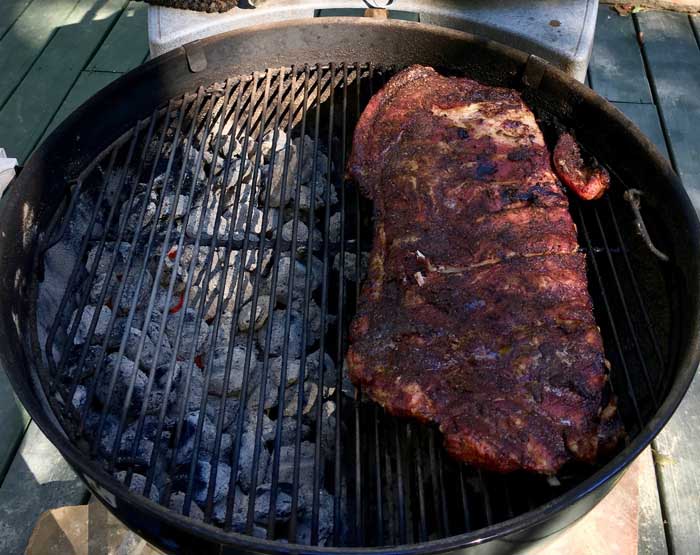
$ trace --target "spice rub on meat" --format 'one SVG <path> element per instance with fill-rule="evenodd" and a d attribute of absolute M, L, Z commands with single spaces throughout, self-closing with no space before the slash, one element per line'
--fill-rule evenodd
<path fill-rule="evenodd" d="M 551 168 L 549 153 L 533 115 L 515 90 L 486 86 L 468 79 L 443 77 L 429 67 L 414 66 L 396 75 L 369 103 L 356 127 L 349 171 L 376 206 L 375 236 L 369 271 L 351 331 L 351 343 L 347 357 L 351 379 L 391 413 L 439 424 L 448 452 L 457 459 L 503 473 L 520 469 L 552 475 L 568 460 L 594 461 L 597 455 L 602 393 L 607 379 L 601 335 L 595 323 L 586 280 L 584 255 L 578 251 L 575 226 L 569 213 L 567 198 Z"/>

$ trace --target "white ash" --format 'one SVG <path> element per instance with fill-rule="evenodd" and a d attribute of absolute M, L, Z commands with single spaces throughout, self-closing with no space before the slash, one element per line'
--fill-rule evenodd
<path fill-rule="evenodd" d="M 255 309 L 255 316 L 253 319 L 253 303 L 251 302 L 246 303 L 241 309 L 239 314 L 238 323 L 239 329 L 244 332 L 250 329 L 251 325 L 256 330 L 261 329 L 267 320 L 269 313 L 270 296 L 259 296 Z"/>
<path fill-rule="evenodd" d="M 169 340 L 166 334 L 162 334 L 160 348 L 159 350 L 156 344 L 160 334 L 160 326 L 156 323 L 152 321 L 149 325 L 149 331 L 144 334 L 141 329 L 134 327 L 130 328 L 124 352 L 129 359 L 136 361 L 137 356 L 140 348 L 140 356 L 138 361 L 139 367 L 145 371 L 150 371 L 151 368 L 167 365 L 172 358 L 172 348 Z M 156 362 L 156 353 L 157 351 L 158 357 Z"/>
<path fill-rule="evenodd" d="M 83 309 L 73 341 L 77 345 L 83 345 L 87 339 L 89 331 L 94 317 L 97 310 L 95 306 L 87 305 Z M 93 332 L 93 337 L 95 341 L 100 342 L 103 340 L 112 314 L 112 311 L 106 306 L 101 306 Z M 77 308 L 73 315 L 71 321 L 71 327 L 73 326 L 77 315 Z"/>
<path fill-rule="evenodd" d="M 150 490 L 147 495 L 145 493 L 145 488 L 147 480 L 145 476 L 133 472 L 129 486 L 129 490 L 132 492 L 145 495 L 156 503 L 159 502 L 160 494 L 157 487 L 151 483 Z M 127 473 L 126 471 L 120 471 L 115 474 L 115 478 L 119 481 L 124 483 Z"/>

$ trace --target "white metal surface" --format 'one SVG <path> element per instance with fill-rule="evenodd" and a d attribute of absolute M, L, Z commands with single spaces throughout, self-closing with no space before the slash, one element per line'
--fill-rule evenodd
<path fill-rule="evenodd" d="M 465 30 L 502 42 L 544 58 L 580 80 L 584 79 L 592 47 L 595 28 L 598 0 L 532 0 L 525 2 L 517 0 L 392 0 L 389 9 L 419 13 L 421 22 Z M 255 9 L 236 8 L 224 13 L 207 13 L 154 6 L 149 6 L 148 19 L 149 43 L 152 56 L 157 56 L 191 41 L 234 29 L 278 21 L 313 17 L 317 9 L 365 8 L 372 4 L 386 4 L 386 2 L 365 2 L 361 0 L 259 0 Z"/>

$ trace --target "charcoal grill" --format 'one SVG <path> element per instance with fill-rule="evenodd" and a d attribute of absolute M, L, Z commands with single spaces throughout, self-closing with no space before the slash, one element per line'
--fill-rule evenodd
<path fill-rule="evenodd" d="M 638 129 L 610 104 L 538 58 L 465 33 L 403 22 L 328 18 L 262 26 L 205 39 L 153 60 L 123 77 L 78 109 L 35 153 L 3 199 L 0 215 L 1 303 L 0 358 L 31 416 L 94 492 L 124 522 L 157 545 L 172 552 L 275 553 L 385 551 L 395 553 L 433 553 L 469 548 L 474 552 L 509 552 L 554 534 L 592 508 L 668 420 L 686 391 L 698 362 L 698 219 L 675 173 Z M 443 452 L 435 429 L 387 416 L 344 380 L 343 355 L 361 281 L 362 254 L 372 246 L 371 205 L 343 175 L 353 127 L 367 101 L 393 73 L 411 63 L 431 65 L 442 71 L 522 90 L 550 141 L 563 128 L 573 129 L 583 146 L 612 172 L 612 190 L 599 202 L 570 201 L 582 248 L 588 253 L 589 284 L 629 442 L 619 454 L 595 467 L 569 466 L 554 480 L 522 474 L 499 476 L 454 463 Z M 639 189 L 646 240 L 639 232 L 640 221 L 623 194 L 630 188 Z M 237 325 L 244 304 L 256 320 L 259 309 L 270 314 L 259 329 Z M 663 261 L 649 249 L 649 241 L 670 259 Z"/>

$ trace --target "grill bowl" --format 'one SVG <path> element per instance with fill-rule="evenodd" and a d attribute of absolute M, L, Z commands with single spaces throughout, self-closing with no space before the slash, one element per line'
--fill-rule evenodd
<path fill-rule="evenodd" d="M 39 284 L 43 279 L 43 252 L 70 201 L 75 180 L 97 168 L 99 157 L 141 120 L 146 121 L 169 101 L 228 78 L 265 70 L 336 62 L 336 73 L 344 62 L 385 68 L 366 80 L 379 86 L 390 70 L 416 62 L 492 84 L 520 89 L 541 120 L 547 135 L 561 126 L 574 130 L 582 145 L 611 170 L 615 181 L 609 197 L 594 205 L 573 205 L 572 212 L 580 230 L 580 245 L 589 252 L 589 281 L 608 356 L 613 364 L 612 378 L 631 439 L 627 447 L 601 468 L 578 471 L 559 496 L 548 494 L 532 508 L 509 515 L 504 500 L 492 500 L 498 507 L 498 518 L 486 518 L 466 532 L 425 539 L 402 540 L 401 533 L 389 548 L 375 545 L 367 538 L 376 532 L 365 515 L 346 525 L 352 537 L 331 551 L 353 552 L 369 550 L 408 553 L 432 553 L 469 548 L 474 552 L 509 552 L 555 533 L 587 512 L 611 489 L 621 473 L 662 428 L 684 395 L 698 364 L 698 220 L 680 181 L 666 161 L 629 120 L 595 93 L 532 56 L 468 34 L 419 24 L 342 18 L 292 22 L 233 32 L 194 43 L 154 60 L 124 76 L 78 109 L 35 153 L 3 199 L 0 214 L 1 304 L 5 309 L 0 320 L 0 359 L 28 412 L 92 490 L 126 524 L 166 551 L 183 552 L 223 546 L 223 551 L 281 553 L 326 551 L 330 548 L 281 543 L 227 531 L 190 519 L 129 491 L 70 438 L 52 403 L 45 358 L 37 331 L 40 322 Z M 621 195 L 630 186 L 643 191 L 643 214 L 653 240 L 672 260 L 667 264 L 655 261 L 632 230 L 633 222 Z M 361 410 L 362 423 L 385 419 L 372 408 Z M 655 400 L 644 383 L 648 377 L 660 394 Z M 373 493 L 361 491 L 365 505 L 371 505 Z M 495 478 L 487 477 L 488 491 L 496 491 Z M 655 343 L 659 343 L 660 363 L 654 363 Z M 361 456 L 348 451 L 358 465 L 362 466 Z M 649 323 L 654 327 L 655 340 L 650 340 Z M 526 477 L 514 477 L 516 488 Z"/>

